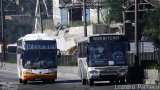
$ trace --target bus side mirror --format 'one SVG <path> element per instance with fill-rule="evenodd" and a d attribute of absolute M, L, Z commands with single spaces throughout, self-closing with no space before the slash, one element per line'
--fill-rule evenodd
<path fill-rule="evenodd" d="M 86 55 L 90 54 L 89 53 L 89 49 L 87 47 Z"/>
<path fill-rule="evenodd" d="M 23 54 L 21 54 L 20 58 L 23 59 Z"/>
<path fill-rule="evenodd" d="M 86 55 L 90 54 L 89 53 L 89 43 L 87 43 Z"/>
<path fill-rule="evenodd" d="M 130 43 L 128 43 L 127 48 L 129 52 L 130 50 Z"/>
<path fill-rule="evenodd" d="M 60 58 L 61 58 L 61 53 L 59 49 L 57 49 L 57 57 Z"/>
<path fill-rule="evenodd" d="M 24 50 L 22 50 L 21 53 L 20 58 L 23 59 L 24 57 Z"/>

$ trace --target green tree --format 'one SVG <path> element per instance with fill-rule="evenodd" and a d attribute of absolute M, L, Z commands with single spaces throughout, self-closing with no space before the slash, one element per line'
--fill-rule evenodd
<path fill-rule="evenodd" d="M 123 22 L 123 16 L 122 11 L 124 11 L 123 5 L 124 6 L 126 6 L 128 2 L 128 0 L 105 0 L 105 6 L 108 10 L 106 14 L 106 22 L 110 22 L 109 23 L 112 21 L 121 22 Z"/>
<path fill-rule="evenodd" d="M 32 16 L 35 16 L 35 12 L 37 0 L 23 0 L 21 1 L 22 3 L 20 4 L 21 10 L 24 12 L 22 13 L 28 14 Z M 50 13 L 51 15 L 52 9 L 52 0 L 46 0 L 46 2 L 48 9 L 48 13 Z M 43 0 L 40 0 L 40 2 L 42 9 L 42 13 L 46 13 L 45 7 L 43 3 Z"/>
<path fill-rule="evenodd" d="M 28 21 L 24 22 L 16 22 L 11 20 L 7 20 L 5 21 L 6 25 L 5 36 L 9 44 L 10 43 L 16 43 L 16 42 L 18 39 L 19 38 L 27 34 L 28 34 L 32 33 L 33 29 L 33 26 L 31 22 L 26 22 Z"/>
<path fill-rule="evenodd" d="M 148 36 L 150 36 L 154 41 L 155 46 L 159 48 L 160 48 L 160 17 L 159 19 L 160 13 L 160 6 L 157 6 L 155 9 L 155 10 L 149 12 L 146 18 L 148 20 L 148 24 L 147 22 L 146 27 L 149 29 L 145 32 L 147 32 Z"/>

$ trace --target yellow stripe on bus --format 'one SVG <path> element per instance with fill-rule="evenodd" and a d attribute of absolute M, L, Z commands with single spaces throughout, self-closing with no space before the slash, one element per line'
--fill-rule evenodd
<path fill-rule="evenodd" d="M 23 78 L 21 79 L 26 80 L 34 80 L 39 79 L 43 80 L 50 79 L 56 79 L 57 78 L 57 74 L 23 74 Z"/>

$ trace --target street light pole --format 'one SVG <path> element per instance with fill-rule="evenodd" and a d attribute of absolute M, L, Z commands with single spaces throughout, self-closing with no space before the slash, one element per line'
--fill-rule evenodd
<path fill-rule="evenodd" d="M 87 37 L 87 29 L 86 16 L 86 0 L 83 0 L 83 15 L 84 27 L 84 36 Z"/>
<path fill-rule="evenodd" d="M 100 15 L 99 12 L 100 14 L 100 9 L 99 5 L 100 1 L 98 1 L 97 12 L 97 23 L 100 24 Z"/>
<path fill-rule="evenodd" d="M 138 42 L 138 34 L 139 36 L 138 31 L 138 0 L 135 0 L 135 66 L 138 67 L 139 65 L 139 50 L 138 45 L 139 47 Z"/>
<path fill-rule="evenodd" d="M 40 25 L 40 29 L 42 34 L 43 32 L 43 25 L 41 12 L 42 8 L 40 1 L 41 0 L 37 1 L 39 2 L 39 7 L 38 5 L 39 9 L 38 7 L 39 13 Z"/>
<path fill-rule="evenodd" d="M 3 0 L 1 0 L 0 4 L 1 2 L 1 25 L 2 35 L 1 33 L 2 37 L 2 54 L 1 67 L 3 67 L 3 62 L 6 58 L 5 53 L 6 50 L 5 49 L 6 46 L 5 43 L 6 45 L 5 40 L 4 27 L 4 13 L 3 4 Z"/>

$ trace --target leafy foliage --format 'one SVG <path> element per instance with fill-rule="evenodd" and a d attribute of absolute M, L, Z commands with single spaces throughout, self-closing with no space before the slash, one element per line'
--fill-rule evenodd
<path fill-rule="evenodd" d="M 8 20 L 4 23 L 6 23 L 6 27 L 5 36 L 9 44 L 10 43 L 16 43 L 17 39 L 25 35 L 26 34 L 28 34 L 32 32 L 33 28 L 31 22 L 24 22 L 26 23 L 22 22 L 24 23 L 20 22 L 16 22 L 9 20 Z"/>
<path fill-rule="evenodd" d="M 149 64 L 146 68 L 147 69 L 155 69 L 160 70 L 160 64 L 154 63 Z"/>
<path fill-rule="evenodd" d="M 124 10 L 123 6 L 129 1 L 125 0 L 104 0 L 106 1 L 105 5 L 108 10 L 109 8 L 109 10 L 106 14 L 106 22 L 116 21 L 117 22 L 122 22 L 123 21 L 123 17 L 122 12 Z"/>
<path fill-rule="evenodd" d="M 36 4 L 36 0 L 22 0 L 20 1 L 20 5 L 16 5 L 15 1 L 13 0 L 13 2 L 11 1 L 5 1 L 5 8 L 7 5 L 7 10 L 16 12 L 13 14 L 15 15 L 19 14 L 19 12 L 22 14 L 29 16 L 29 17 L 26 18 L 28 19 L 23 18 L 22 20 L 22 18 L 14 20 L 5 20 L 5 38 L 6 38 L 8 43 L 16 43 L 17 39 L 20 38 L 20 37 L 30 33 L 33 31 L 34 19 L 33 17 L 35 16 L 35 10 Z M 50 15 L 52 11 L 52 0 L 46 0 L 47 5 L 49 13 Z M 46 13 L 45 7 L 42 1 L 44 0 L 40 0 L 40 4 L 42 5 L 42 13 Z M 12 13 L 8 12 L 5 12 L 5 14 L 12 15 Z M 52 26 L 51 24 L 50 26 Z"/>
<path fill-rule="evenodd" d="M 155 10 L 149 12 L 149 15 L 147 16 L 148 20 L 148 22 L 146 26 L 150 27 L 149 28 L 147 32 L 149 35 L 154 41 L 155 46 L 159 48 L 160 46 L 160 17 L 159 19 L 160 13 L 160 6 L 159 6 L 155 8 Z"/>
<path fill-rule="evenodd" d="M 22 10 L 25 14 L 28 14 L 32 16 L 36 16 L 35 15 L 36 4 L 37 0 L 23 0 L 20 2 L 22 2 L 20 6 Z M 48 9 L 48 13 L 51 14 L 52 12 L 52 0 L 46 0 L 46 2 Z M 46 13 L 45 7 L 43 3 L 43 0 L 40 0 L 40 3 L 42 8 L 40 9 L 42 9 L 42 13 Z"/>

